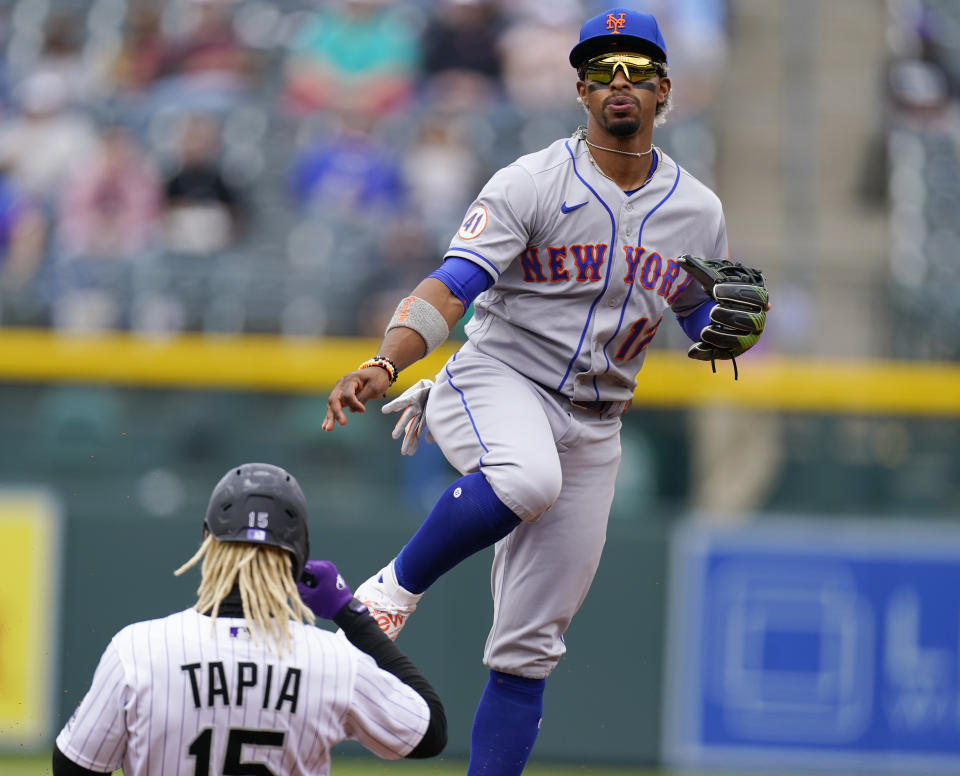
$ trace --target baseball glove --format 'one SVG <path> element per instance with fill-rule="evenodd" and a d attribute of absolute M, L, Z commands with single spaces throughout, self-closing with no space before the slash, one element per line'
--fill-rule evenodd
<path fill-rule="evenodd" d="M 762 273 L 743 264 L 722 259 L 701 259 L 688 255 L 679 257 L 678 262 L 685 271 L 701 284 L 708 295 L 718 303 L 710 313 L 711 323 L 701 330 L 700 341 L 689 347 L 688 356 L 694 359 L 711 361 L 714 372 L 716 360 L 733 360 L 735 379 L 737 375 L 735 358 L 743 354 L 757 342 L 764 329 L 769 296 Z"/>

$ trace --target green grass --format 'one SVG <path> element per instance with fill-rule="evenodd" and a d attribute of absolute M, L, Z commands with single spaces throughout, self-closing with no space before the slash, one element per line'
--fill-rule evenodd
<path fill-rule="evenodd" d="M 49 775 L 51 771 L 49 756 L 37 757 L 0 756 L 0 771 L 5 776 L 32 776 Z"/>
<path fill-rule="evenodd" d="M 403 774 L 424 774 L 428 776 L 463 776 L 467 767 L 463 761 L 440 759 L 416 762 L 410 761 L 386 762 L 334 757 L 331 776 L 399 776 Z M 660 773 L 643 770 L 602 768 L 594 766 L 531 765 L 525 770 L 525 776 L 615 776 L 664 776 Z M 0 756 L 0 773 L 4 776 L 50 776 L 51 772 L 49 755 L 28 757 L 10 756 Z"/>
<path fill-rule="evenodd" d="M 337 758 L 335 753 L 330 776 L 410 776 L 414 774 L 428 776 L 464 776 L 467 764 L 460 760 L 441 758 L 423 761 L 413 761 L 405 760 L 392 762 L 346 757 Z M 531 763 L 524 772 L 525 776 L 684 776 L 684 774 L 667 771 L 582 765 L 539 764 Z M 50 759 L 48 755 L 24 757 L 0 754 L 0 776 L 51 776 Z M 752 773 L 751 776 L 774 776 L 770 774 Z M 776 776 L 788 776 L 779 772 Z M 728 772 L 723 772 L 728 776 L 734 776 Z"/>
<path fill-rule="evenodd" d="M 334 758 L 331 776 L 398 776 L 402 774 L 426 774 L 430 776 L 463 776 L 466 771 L 466 763 L 462 761 L 441 759 L 428 761 L 372 762 Z M 530 764 L 524 771 L 524 776 L 603 776 L 666 776 L 661 772 L 645 770 L 604 768 L 592 765 L 571 766 Z"/>

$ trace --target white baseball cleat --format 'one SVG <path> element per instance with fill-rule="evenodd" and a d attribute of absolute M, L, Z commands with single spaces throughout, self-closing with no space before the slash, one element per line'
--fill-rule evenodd
<path fill-rule="evenodd" d="M 394 569 L 394 560 L 389 565 L 360 585 L 355 592 L 355 597 L 368 606 L 371 615 L 377 622 L 380 628 L 391 640 L 395 640 L 424 593 L 417 594 L 411 593 L 399 585 Z"/>

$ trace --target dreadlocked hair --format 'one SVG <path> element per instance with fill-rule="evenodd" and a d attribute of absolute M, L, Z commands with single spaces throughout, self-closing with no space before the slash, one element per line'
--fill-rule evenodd
<path fill-rule="evenodd" d="M 202 559 L 200 585 L 197 590 L 198 599 L 193 608 L 201 613 L 209 612 L 213 629 L 222 602 L 235 586 L 239 587 L 246 622 L 255 641 L 261 636 L 274 642 L 281 654 L 290 641 L 289 619 L 314 625 L 315 617 L 299 596 L 291 571 L 291 558 L 287 551 L 277 547 L 243 542 L 221 542 L 208 534 L 194 556 L 173 573 L 178 576 L 186 572 Z"/>

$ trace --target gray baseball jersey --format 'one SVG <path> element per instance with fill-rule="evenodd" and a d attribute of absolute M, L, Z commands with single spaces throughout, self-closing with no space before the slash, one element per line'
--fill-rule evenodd
<path fill-rule="evenodd" d="M 271 647 L 253 641 L 242 618 L 218 618 L 212 630 L 210 618 L 191 609 L 160 619 L 132 624 L 119 632 L 108 645 L 96 670 L 90 690 L 58 736 L 57 747 L 69 758 L 87 769 L 109 772 L 122 767 L 125 774 L 206 776 L 220 773 L 329 774 L 331 746 L 352 738 L 383 758 L 394 759 L 408 754 L 421 740 L 429 723 L 429 709 L 421 696 L 394 676 L 379 669 L 371 658 L 331 632 L 292 622 L 292 644 L 281 656 Z"/>
<path fill-rule="evenodd" d="M 701 286 L 682 272 L 675 258 L 686 253 L 704 257 L 728 257 L 725 223 L 719 199 L 658 149 L 655 172 L 642 188 L 627 194 L 594 166 L 584 141 L 576 135 L 516 161 L 493 176 L 469 210 L 446 255 L 473 260 L 495 278 L 493 286 L 475 300 L 475 315 L 467 326 L 468 341 L 441 370 L 425 408 L 426 424 L 449 462 L 463 474 L 481 470 L 497 497 L 524 521 L 496 546 L 491 581 L 495 613 L 483 657 L 490 668 L 534 679 L 549 675 L 566 649 L 563 634 L 584 599 L 600 561 L 620 458 L 620 419 L 569 402 L 617 402 L 631 398 L 646 349 L 669 309 L 682 314 L 708 299 Z"/>
<path fill-rule="evenodd" d="M 475 315 L 465 330 L 471 342 L 483 352 L 510 363 L 530 379 L 578 400 L 620 400 L 632 397 L 636 375 L 668 306 L 680 315 L 707 300 L 703 290 L 680 269 L 675 259 L 686 252 L 704 258 L 729 256 L 722 206 L 717 196 L 658 149 L 658 165 L 648 184 L 629 196 L 594 166 L 586 143 L 576 135 L 520 159 L 494 175 L 473 202 L 447 253 L 477 263 L 495 278 L 495 285 L 475 300 Z"/>

